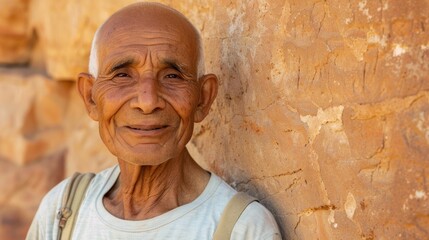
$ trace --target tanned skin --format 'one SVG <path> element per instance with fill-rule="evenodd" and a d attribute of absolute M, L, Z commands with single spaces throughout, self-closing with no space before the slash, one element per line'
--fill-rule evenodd
<path fill-rule="evenodd" d="M 80 73 L 78 79 L 78 88 L 91 118 L 99 122 L 99 132 L 104 143 L 117 158 L 121 172 L 119 178 L 103 199 L 104 206 L 113 215 L 119 218 L 129 220 L 142 220 L 152 218 L 192 201 L 202 193 L 210 178 L 210 174 L 199 166 L 189 154 L 185 147 L 192 135 L 194 123 L 202 121 L 208 113 L 217 93 L 218 84 L 217 77 L 211 73 L 198 77 L 198 37 L 196 31 L 185 17 L 176 11 L 160 4 L 152 3 L 138 3 L 122 9 L 107 20 L 100 30 L 98 41 L 98 61 L 99 67 L 98 76 L 93 76 L 87 73 Z"/>

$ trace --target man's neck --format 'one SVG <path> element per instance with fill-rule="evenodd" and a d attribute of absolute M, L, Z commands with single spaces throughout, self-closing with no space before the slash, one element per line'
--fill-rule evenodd
<path fill-rule="evenodd" d="M 152 218 L 192 201 L 202 193 L 209 180 L 210 176 L 205 170 L 198 166 L 186 150 L 176 159 L 171 159 L 160 165 L 156 166 L 140 166 L 131 164 L 125 161 L 119 160 L 119 164 L 121 171 L 119 178 L 103 199 L 104 205 L 109 212 L 117 217 L 128 220 L 142 220 Z"/>

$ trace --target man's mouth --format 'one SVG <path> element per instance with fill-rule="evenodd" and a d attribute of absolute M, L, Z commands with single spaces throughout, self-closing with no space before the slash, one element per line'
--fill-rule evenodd
<path fill-rule="evenodd" d="M 168 127 L 168 125 L 131 125 L 126 127 L 133 130 L 144 131 L 153 131 L 163 129 Z"/>

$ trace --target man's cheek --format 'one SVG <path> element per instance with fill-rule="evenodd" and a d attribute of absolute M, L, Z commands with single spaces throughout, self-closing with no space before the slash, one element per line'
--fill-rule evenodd
<path fill-rule="evenodd" d="M 105 122 L 100 122 L 99 125 L 99 130 L 100 136 L 102 140 L 111 153 L 116 156 L 117 154 L 115 143 L 114 139 L 116 134 L 109 129 L 111 129 L 109 125 Z"/>
<path fill-rule="evenodd" d="M 109 119 L 115 114 L 124 103 L 125 102 L 127 98 L 121 95 L 120 95 L 118 91 L 112 91 L 116 89 L 111 88 L 109 89 L 100 89 L 102 90 L 96 92 L 95 95 L 95 100 L 97 108 L 98 109 L 100 118 Z M 101 91 L 104 90 L 106 91 Z"/>
<path fill-rule="evenodd" d="M 165 96 L 165 100 L 170 103 L 173 107 L 181 116 L 184 115 L 188 115 L 197 107 L 198 103 L 197 99 L 195 95 L 196 94 L 185 94 L 187 95 L 181 94 L 173 94 Z"/>
<path fill-rule="evenodd" d="M 113 81 L 109 81 L 105 80 L 103 81 L 101 81 L 95 84 L 93 90 L 93 96 L 94 96 L 99 99 L 109 98 L 113 97 L 118 94 L 120 90 Z"/>

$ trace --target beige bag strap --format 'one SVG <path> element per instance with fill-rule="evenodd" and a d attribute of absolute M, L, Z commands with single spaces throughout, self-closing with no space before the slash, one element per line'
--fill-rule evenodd
<path fill-rule="evenodd" d="M 242 213 L 250 203 L 258 200 L 242 192 L 238 192 L 229 202 L 225 208 L 222 214 L 218 225 L 215 231 L 214 235 L 213 240 L 225 240 L 230 239 L 233 228 L 238 220 Z"/>
<path fill-rule="evenodd" d="M 71 239 L 71 235 L 73 230 L 80 206 L 85 195 L 87 189 L 91 181 L 95 174 L 91 173 L 87 173 L 83 174 L 79 173 L 75 173 L 70 179 L 65 188 L 62 200 L 62 206 L 56 217 L 60 220 L 59 225 L 59 229 L 58 233 L 57 240 L 67 240 Z"/>

